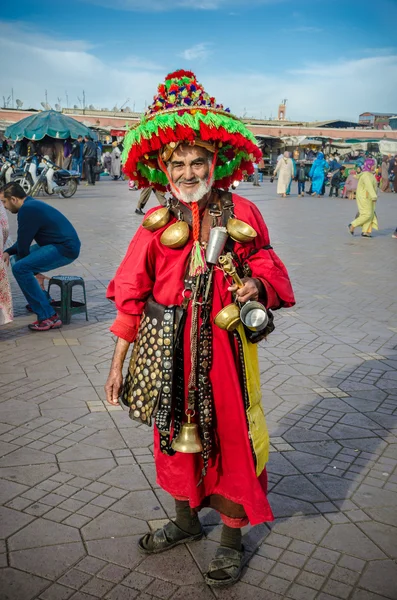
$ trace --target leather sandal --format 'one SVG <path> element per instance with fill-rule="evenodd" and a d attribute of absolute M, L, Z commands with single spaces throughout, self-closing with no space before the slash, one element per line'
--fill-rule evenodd
<path fill-rule="evenodd" d="M 199 540 L 203 537 L 204 533 L 203 529 L 201 528 L 199 534 L 191 534 L 182 530 L 172 520 L 160 529 L 146 534 L 138 541 L 138 548 L 141 553 L 146 554 L 156 554 L 170 549 L 180 544 L 189 542 Z"/>
<path fill-rule="evenodd" d="M 220 546 L 217 550 L 214 559 L 212 559 L 209 565 L 208 570 L 204 577 L 206 584 L 212 587 L 225 587 L 235 584 L 240 579 L 244 564 L 244 548 L 240 551 L 231 548 Z M 222 571 L 229 577 L 222 579 L 217 579 L 212 577 L 212 574 L 218 571 Z"/>

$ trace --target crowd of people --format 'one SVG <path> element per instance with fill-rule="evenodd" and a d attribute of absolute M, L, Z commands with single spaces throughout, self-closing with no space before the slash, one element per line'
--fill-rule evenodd
<path fill-rule="evenodd" d="M 370 156 L 360 156 L 360 160 L 355 165 L 341 164 L 336 154 L 328 162 L 322 152 L 318 152 L 308 173 L 305 167 L 305 161 L 295 161 L 291 156 L 290 152 L 286 151 L 278 157 L 273 177 L 278 177 L 277 186 L 277 194 L 284 198 L 290 195 L 291 185 L 294 178 L 298 185 L 298 196 L 305 196 L 305 181 L 310 181 L 309 195 L 317 197 L 324 196 L 327 182 L 329 186 L 329 197 L 338 197 L 340 191 L 343 198 L 356 199 L 358 208 L 358 212 L 355 219 L 349 224 L 349 231 L 353 235 L 356 227 L 362 227 L 362 237 L 372 237 L 372 229 L 378 229 L 378 222 L 375 209 L 379 188 L 384 192 L 397 192 L 397 156 L 383 156 L 381 164 L 375 159 Z M 397 237 L 397 230 L 393 233 L 393 237 Z"/>

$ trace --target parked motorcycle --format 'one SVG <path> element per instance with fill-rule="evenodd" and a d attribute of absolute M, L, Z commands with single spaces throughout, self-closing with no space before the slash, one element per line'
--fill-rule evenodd
<path fill-rule="evenodd" d="M 12 181 L 13 179 L 13 175 L 17 166 L 15 162 L 10 159 L 4 159 L 1 165 L 0 172 L 0 185 L 2 186 Z"/>
<path fill-rule="evenodd" d="M 26 159 L 22 169 L 17 169 L 12 180 L 20 184 L 26 194 L 29 195 L 33 186 L 37 182 L 39 175 L 40 169 L 38 170 L 36 162 L 36 155 L 32 155 Z"/>
<path fill-rule="evenodd" d="M 34 195 L 42 191 L 49 195 L 59 194 L 65 198 L 69 198 L 73 196 L 77 190 L 78 180 L 80 176 L 78 173 L 75 174 L 59 167 L 49 159 L 44 157 L 40 160 L 44 163 L 44 167 L 31 187 L 29 194 Z M 33 177 L 33 173 L 29 170 L 29 174 Z"/>

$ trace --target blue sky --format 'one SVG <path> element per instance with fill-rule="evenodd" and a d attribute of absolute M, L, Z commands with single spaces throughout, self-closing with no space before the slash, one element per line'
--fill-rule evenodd
<path fill-rule="evenodd" d="M 14 97 L 22 99 L 25 107 L 39 107 L 47 89 L 49 103 L 54 106 L 59 100 L 66 106 L 66 90 L 70 105 L 78 105 L 84 89 L 87 105 L 112 108 L 125 102 L 137 110 L 143 110 L 146 102 L 150 102 L 158 84 L 168 72 L 177 68 L 191 68 L 208 91 L 236 114 L 266 118 L 277 115 L 277 105 L 282 98 L 287 98 L 287 118 L 308 120 L 332 118 L 357 119 L 359 113 L 368 110 L 383 112 L 397 112 L 397 53 L 395 27 L 397 12 L 397 0 L 359 1 L 293 0 L 186 0 L 85 0 L 57 3 L 47 0 L 36 2 L 21 0 L 12 3 L 7 0 L 0 15 L 0 47 L 3 58 L 0 82 L 0 100 L 14 89 Z"/>

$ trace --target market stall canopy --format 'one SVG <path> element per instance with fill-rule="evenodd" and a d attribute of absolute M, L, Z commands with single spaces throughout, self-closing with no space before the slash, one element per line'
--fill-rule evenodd
<path fill-rule="evenodd" d="M 78 121 L 57 111 L 50 110 L 37 113 L 27 117 L 8 127 L 5 132 L 5 136 L 17 141 L 21 140 L 24 138 L 35 141 L 40 140 L 47 136 L 57 139 L 65 139 L 70 138 L 75 139 L 80 135 L 84 136 L 88 135 L 97 140 L 97 135 L 90 129 Z"/>
<path fill-rule="evenodd" d="M 323 143 L 321 139 L 327 140 L 330 138 L 313 138 L 305 136 L 285 136 L 280 138 L 285 146 L 303 146 L 301 147 L 308 146 L 322 146 Z"/>

